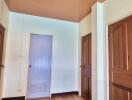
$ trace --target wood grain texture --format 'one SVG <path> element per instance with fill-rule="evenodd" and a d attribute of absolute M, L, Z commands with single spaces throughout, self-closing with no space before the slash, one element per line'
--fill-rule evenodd
<path fill-rule="evenodd" d="M 26 99 L 29 100 L 86 100 L 81 97 L 77 95 L 66 95 L 64 96 L 57 96 L 50 98 L 42 98 L 30 99 Z"/>
<path fill-rule="evenodd" d="M 1 24 L 0 27 L 0 98 L 2 93 L 2 89 L 1 82 L 2 84 L 1 75 L 1 68 L 3 67 L 2 62 L 3 55 L 3 51 L 4 37 L 4 28 Z"/>
<path fill-rule="evenodd" d="M 70 95 L 79 95 L 79 92 L 77 91 L 73 91 L 69 92 L 57 93 L 51 94 L 51 97 L 61 96 Z"/>
<path fill-rule="evenodd" d="M 97 0 L 97 1 L 102 3 L 103 2 L 106 0 Z"/>
<path fill-rule="evenodd" d="M 6 98 L 2 98 L 2 100 L 25 100 L 25 96 L 21 96 L 23 97 L 16 97 Z"/>
<path fill-rule="evenodd" d="M 132 16 L 128 16 L 130 17 L 124 19 L 109 26 L 109 65 L 110 73 L 109 71 L 110 92 L 110 100 L 132 100 L 132 38 L 131 40 L 132 34 Z"/>
<path fill-rule="evenodd" d="M 52 18 L 66 20 L 71 21 L 78 22 L 84 18 L 84 17 L 90 13 L 92 5 L 98 1 L 96 0 L 5 0 L 10 10 L 14 12 L 26 13 L 27 14 L 39 16 Z"/>

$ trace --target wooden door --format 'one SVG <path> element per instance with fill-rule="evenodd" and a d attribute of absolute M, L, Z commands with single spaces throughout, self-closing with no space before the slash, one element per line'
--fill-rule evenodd
<path fill-rule="evenodd" d="M 132 100 L 132 16 L 129 17 L 118 22 L 109 26 L 109 70 L 110 70 L 109 74 L 110 84 L 110 100 Z"/>
<path fill-rule="evenodd" d="M 1 96 L 1 68 L 3 67 L 2 64 L 2 60 L 3 50 L 4 38 L 4 29 L 0 24 L 0 98 Z"/>
<path fill-rule="evenodd" d="M 91 34 L 88 35 L 83 37 L 82 40 L 82 45 L 81 52 L 82 50 L 81 57 L 81 91 L 82 97 L 83 97 L 87 100 L 91 100 Z"/>

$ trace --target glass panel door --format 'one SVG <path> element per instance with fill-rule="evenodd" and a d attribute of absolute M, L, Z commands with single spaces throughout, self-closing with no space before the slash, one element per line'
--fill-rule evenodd
<path fill-rule="evenodd" d="M 45 97 L 49 97 L 50 95 L 50 88 L 51 72 L 51 64 L 52 48 L 52 36 L 45 35 L 41 35 L 31 34 L 30 39 L 30 54 L 29 58 L 30 64 L 29 69 L 28 86 L 28 97 L 26 98 L 34 98 Z"/>

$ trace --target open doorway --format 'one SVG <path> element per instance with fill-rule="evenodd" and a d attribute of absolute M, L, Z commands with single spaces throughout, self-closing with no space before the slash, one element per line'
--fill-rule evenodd
<path fill-rule="evenodd" d="M 52 36 L 47 35 L 43 35 L 31 34 L 30 37 L 30 48 L 29 61 L 30 65 L 29 66 L 28 83 L 28 88 L 27 99 L 36 98 L 50 97 L 50 91 L 51 83 L 50 85 L 51 79 L 51 66 L 52 50 Z"/>

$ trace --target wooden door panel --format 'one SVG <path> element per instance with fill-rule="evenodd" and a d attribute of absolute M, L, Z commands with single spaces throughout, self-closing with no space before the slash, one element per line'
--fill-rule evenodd
<path fill-rule="evenodd" d="M 127 24 L 126 28 L 127 26 L 127 36 L 128 50 L 128 70 L 130 71 L 131 70 L 132 72 L 132 17 L 129 17 L 127 20 L 126 24 Z"/>
<path fill-rule="evenodd" d="M 81 63 L 81 67 L 82 65 L 81 70 L 81 93 L 82 97 L 83 97 L 87 100 L 91 100 L 91 33 L 90 35 L 84 36 L 82 39 L 82 48 L 81 52 L 82 50 Z"/>
<path fill-rule="evenodd" d="M 109 26 L 109 65 L 110 73 L 109 71 L 110 88 L 110 100 L 119 100 L 120 97 L 120 100 L 132 100 L 132 16 L 129 17 L 120 21 Z"/>
<path fill-rule="evenodd" d="M 131 100 L 132 100 L 132 91 L 129 95 L 130 99 Z"/>
<path fill-rule="evenodd" d="M 126 49 L 123 48 L 127 48 L 126 47 L 125 43 L 126 45 L 126 40 L 125 27 L 125 23 L 119 22 L 121 23 L 117 23 L 114 27 L 111 34 L 112 35 L 113 45 L 112 43 L 113 48 L 112 46 L 113 54 L 113 68 L 116 69 L 120 69 L 121 70 L 126 68 L 127 67 L 126 54 Z"/>
<path fill-rule="evenodd" d="M 92 51 L 91 46 L 92 42 L 91 39 L 91 35 L 89 35 L 88 40 L 88 44 L 89 46 L 88 51 L 89 57 L 88 55 L 88 60 L 89 68 L 91 68 L 91 66 L 92 60 L 91 62 L 92 59 L 91 54 L 92 56 L 91 52 L 92 54 L 91 49 Z"/>
<path fill-rule="evenodd" d="M 3 49 L 4 37 L 4 29 L 1 25 L 0 27 L 0 65 L 2 65 L 2 61 Z"/>
<path fill-rule="evenodd" d="M 132 75 L 119 73 L 113 73 L 113 83 L 120 85 L 125 87 L 130 88 L 132 89 Z"/>
<path fill-rule="evenodd" d="M 88 81 L 89 85 L 88 83 L 89 89 L 88 94 L 89 100 L 91 100 L 92 96 L 91 98 L 92 92 L 92 80 L 91 79 L 93 78 L 89 78 Z"/>
<path fill-rule="evenodd" d="M 1 92 L 2 94 L 1 90 L 2 92 L 1 85 L 1 81 L 2 83 L 1 76 L 1 69 L 3 66 L 2 67 L 2 62 L 3 50 L 4 38 L 4 29 L 0 24 L 0 99 L 1 97 Z"/>
<path fill-rule="evenodd" d="M 128 91 L 117 86 L 113 86 L 113 96 L 112 100 L 128 100 Z"/>
<path fill-rule="evenodd" d="M 83 48 L 82 53 L 83 51 L 82 55 L 83 53 L 82 62 L 85 67 L 86 66 L 88 65 L 88 51 L 89 53 L 88 44 L 88 40 L 89 39 L 85 38 L 81 41 L 83 41 L 83 46 L 82 44 Z"/>

